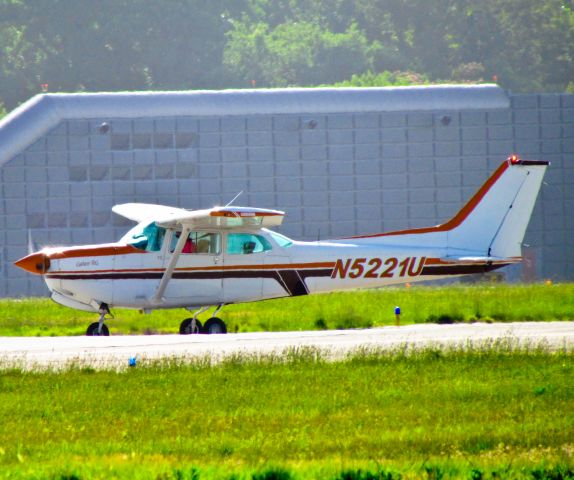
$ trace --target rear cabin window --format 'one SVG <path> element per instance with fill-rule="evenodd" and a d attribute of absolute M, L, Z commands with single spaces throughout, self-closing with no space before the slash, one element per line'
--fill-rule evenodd
<path fill-rule="evenodd" d="M 235 234 L 228 234 L 227 239 L 227 253 L 232 255 L 235 254 L 248 254 L 264 252 L 264 251 L 271 250 L 272 246 L 267 239 L 259 235 L 242 233 Z"/>
<path fill-rule="evenodd" d="M 209 254 L 216 255 L 220 253 L 221 249 L 221 236 L 219 233 L 199 232 L 190 232 L 190 233 L 182 250 L 181 254 Z M 175 232 L 172 236 L 170 246 L 170 251 L 172 254 L 175 250 L 176 246 L 182 232 Z"/>
<path fill-rule="evenodd" d="M 152 252 L 159 251 L 161 250 L 166 231 L 166 229 L 156 226 L 154 222 L 142 228 L 135 228 L 132 235 L 128 243 L 134 247 L 140 250 Z"/>

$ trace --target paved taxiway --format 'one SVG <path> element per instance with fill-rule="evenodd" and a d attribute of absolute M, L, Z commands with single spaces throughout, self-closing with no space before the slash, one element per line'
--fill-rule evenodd
<path fill-rule="evenodd" d="M 14 364 L 25 368 L 44 367 L 61 367 L 73 362 L 81 365 L 108 368 L 127 366 L 129 358 L 135 356 L 137 360 L 168 358 L 187 358 L 211 356 L 215 360 L 242 353 L 253 355 L 279 354 L 290 350 L 309 347 L 319 349 L 335 359 L 361 348 L 390 349 L 405 345 L 415 348 L 429 346 L 464 346 L 470 343 L 477 345 L 496 339 L 508 339 L 513 342 L 530 345 L 544 345 L 552 349 L 566 348 L 574 350 L 574 322 L 524 322 L 520 323 L 486 323 L 442 325 L 427 324 L 377 328 L 362 330 L 343 330 L 288 332 L 266 332 L 217 335 L 192 335 L 188 336 L 172 335 L 90 337 L 0 337 L 0 365 Z"/>

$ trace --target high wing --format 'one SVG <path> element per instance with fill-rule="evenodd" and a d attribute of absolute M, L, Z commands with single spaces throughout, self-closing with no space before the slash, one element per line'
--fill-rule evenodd
<path fill-rule="evenodd" d="M 277 210 L 230 206 L 199 210 L 187 210 L 179 208 L 151 204 L 129 203 L 114 206 L 112 211 L 124 217 L 138 222 L 149 221 L 154 221 L 158 226 L 171 229 L 180 229 L 185 226 L 191 229 L 224 229 L 273 227 L 281 225 L 285 213 Z"/>
<path fill-rule="evenodd" d="M 185 211 L 181 214 L 169 214 L 164 217 L 160 217 L 156 219 L 156 225 L 166 228 L 177 228 L 181 226 L 187 226 L 193 229 L 202 229 L 206 228 L 213 229 L 261 228 L 277 226 L 281 225 L 284 216 L 284 212 L 275 210 L 246 207 L 215 207 L 210 209 L 200 210 Z"/>
<path fill-rule="evenodd" d="M 139 223 L 146 221 L 154 221 L 158 218 L 166 218 L 170 216 L 174 216 L 183 215 L 190 212 L 186 210 L 179 208 L 153 204 L 137 203 L 128 203 L 124 204 L 115 205 L 112 209 L 113 212 L 119 215 Z"/>
<path fill-rule="evenodd" d="M 155 222 L 157 226 L 170 229 L 182 231 L 169 263 L 164 272 L 157 290 L 151 299 L 152 303 L 161 303 L 163 294 L 172 277 L 186 240 L 191 231 L 197 229 L 217 229 L 260 228 L 281 225 L 285 213 L 281 211 L 246 207 L 234 207 L 230 206 L 199 210 L 190 210 L 151 204 L 129 203 L 114 206 L 112 211 L 131 220 L 142 222 L 146 221 Z"/>

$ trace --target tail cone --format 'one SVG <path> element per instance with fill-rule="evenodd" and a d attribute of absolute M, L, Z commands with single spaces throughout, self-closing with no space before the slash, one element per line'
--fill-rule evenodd
<path fill-rule="evenodd" d="M 49 270 L 50 266 L 50 261 L 49 257 L 45 254 L 41 252 L 36 252 L 22 258 L 13 264 L 18 267 L 31 273 L 43 275 Z"/>

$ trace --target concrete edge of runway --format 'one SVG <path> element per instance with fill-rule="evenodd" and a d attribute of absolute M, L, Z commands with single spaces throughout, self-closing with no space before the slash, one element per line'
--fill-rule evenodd
<path fill-rule="evenodd" d="M 72 369 L 121 370 L 128 369 L 130 359 L 135 359 L 136 367 L 163 363 L 167 365 L 183 364 L 212 365 L 227 361 L 282 361 L 302 354 L 328 361 L 338 361 L 357 355 L 380 355 L 398 352 L 408 355 L 424 349 L 444 351 L 498 349 L 502 351 L 542 349 L 546 351 L 574 351 L 574 322 L 517 322 L 513 323 L 485 323 L 444 325 L 418 324 L 399 327 L 385 327 L 369 329 L 289 332 L 262 332 L 205 336 L 155 335 L 143 336 L 77 337 L 0 337 L 0 370 L 15 369 L 29 371 L 62 370 Z"/>

